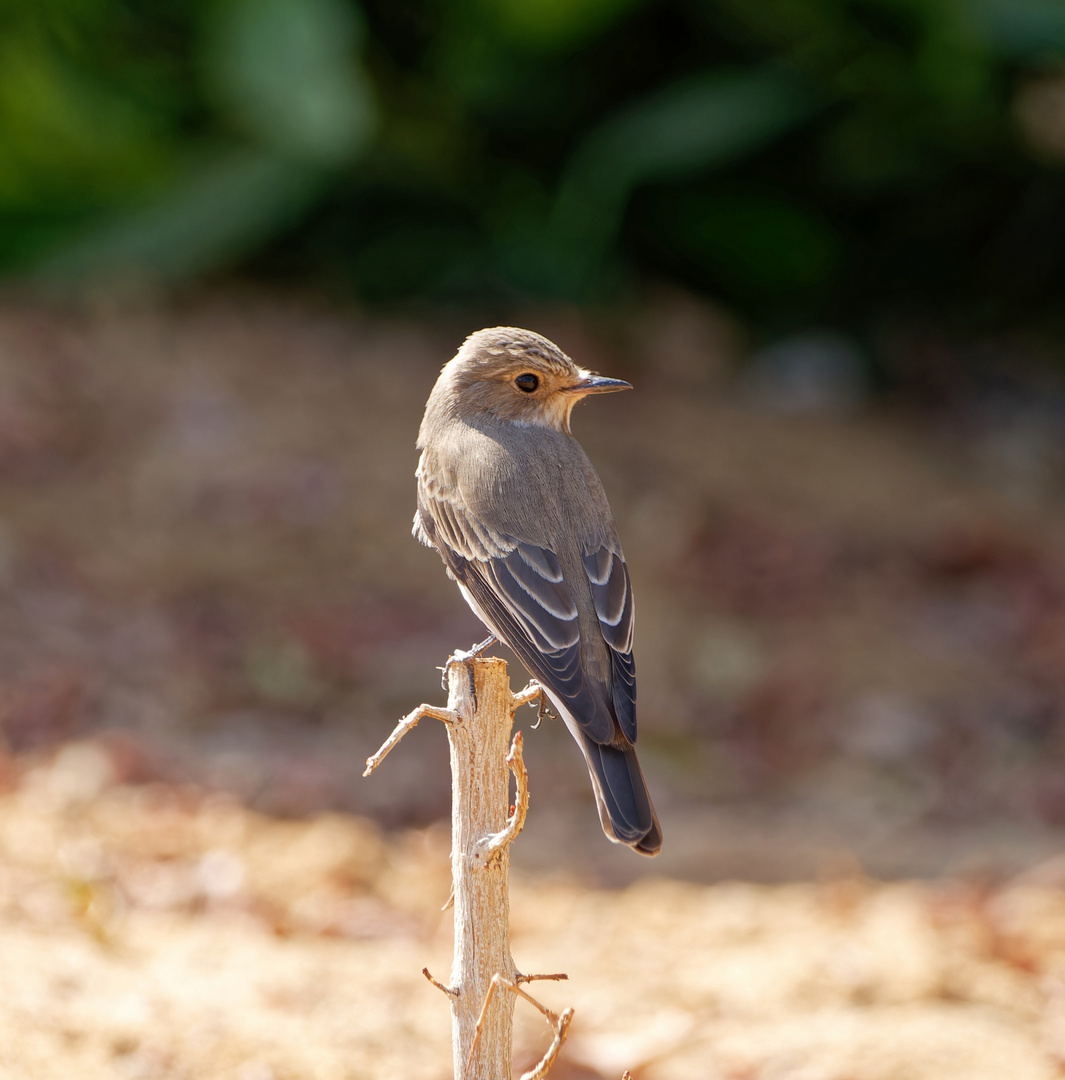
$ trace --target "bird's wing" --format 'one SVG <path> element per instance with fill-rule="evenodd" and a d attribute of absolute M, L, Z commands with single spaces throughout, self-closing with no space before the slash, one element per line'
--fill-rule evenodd
<path fill-rule="evenodd" d="M 584 734 L 599 744 L 610 742 L 615 736 L 615 720 L 600 690 L 586 679 L 582 668 L 578 611 L 555 554 L 547 548 L 520 541 L 477 522 L 460 502 L 428 496 L 424 491 L 420 493 L 418 527 L 439 550 L 453 576 L 468 590 L 490 627 L 515 652 L 535 678 L 564 700 Z"/>
<path fill-rule="evenodd" d="M 623 554 L 613 545 L 604 544 L 596 550 L 583 556 L 583 564 L 590 584 L 596 613 L 604 639 L 609 647 L 612 670 L 612 692 L 615 714 L 623 732 L 630 742 L 636 743 L 635 668 L 632 650 L 634 615 L 634 601 L 629 577 Z"/>

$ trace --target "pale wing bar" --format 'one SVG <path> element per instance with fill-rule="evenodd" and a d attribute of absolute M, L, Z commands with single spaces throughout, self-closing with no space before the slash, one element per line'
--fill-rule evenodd
<path fill-rule="evenodd" d="M 608 743 L 614 738 L 615 722 L 607 703 L 597 688 L 586 681 L 581 663 L 580 641 L 575 608 L 573 618 L 565 621 L 552 614 L 548 608 L 558 602 L 558 593 L 553 589 L 546 590 L 547 605 L 517 580 L 527 565 L 516 550 L 509 557 L 484 562 L 453 559 L 448 563 L 454 574 L 469 590 L 499 636 L 510 646 L 537 680 L 554 692 L 586 735 L 595 742 Z"/>
<path fill-rule="evenodd" d="M 594 605 L 604 639 L 609 647 L 612 667 L 612 696 L 617 719 L 621 729 L 630 742 L 636 743 L 636 696 L 635 665 L 632 653 L 634 606 L 630 581 L 625 561 L 619 552 L 613 551 L 604 545 L 582 558 L 591 588 Z"/>

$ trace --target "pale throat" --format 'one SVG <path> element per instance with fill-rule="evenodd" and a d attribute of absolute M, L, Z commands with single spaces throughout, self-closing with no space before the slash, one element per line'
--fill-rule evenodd
<path fill-rule="evenodd" d="M 531 409 L 523 415 L 512 420 L 517 426 L 527 428 L 545 428 L 570 434 L 570 415 L 579 398 L 574 396 L 558 394 L 553 396 L 535 409 Z"/>

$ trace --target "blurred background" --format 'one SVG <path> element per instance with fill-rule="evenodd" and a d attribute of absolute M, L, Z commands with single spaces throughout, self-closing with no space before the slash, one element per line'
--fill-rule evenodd
<path fill-rule="evenodd" d="M 439 368 L 477 327 L 522 324 L 550 336 L 584 366 L 633 381 L 636 391 L 582 405 L 574 429 L 603 475 L 639 600 L 640 751 L 666 835 L 663 855 L 651 863 L 603 840 L 580 755 L 563 728 L 522 709 L 533 809 L 512 858 L 525 883 L 514 910 L 530 970 L 572 967 L 581 1028 L 566 1078 L 708 1076 L 856 1080 L 1060 1075 L 1065 1052 L 1065 893 L 1065 548 L 1065 5 L 1056 0 L 11 0 L 0 9 L 0 942 L 0 1018 L 21 1040 L 16 1075 L 257 1079 L 447 1075 L 424 1036 L 419 966 L 446 971 L 448 773 L 444 733 L 425 724 L 364 781 L 363 761 L 418 702 L 442 702 L 437 664 L 483 635 L 434 554 L 411 540 L 417 422 Z M 330 1020 L 347 979 L 327 965 L 378 973 Z M 338 1038 L 337 1068 L 298 1062 Z M 908 878 L 937 882 L 905 893 L 870 881 Z M 624 1024 L 634 999 L 648 1004 L 646 1025 Z M 561 959 L 550 934 L 563 922 L 573 934 Z M 368 1064 L 353 1073 L 356 1015 Z M 811 1022 L 836 1007 L 841 1027 Z"/>
<path fill-rule="evenodd" d="M 658 872 L 781 879 L 853 856 L 878 873 L 936 873 L 972 861 L 1025 863 L 1057 845 L 1065 814 L 1065 451 L 1065 9 L 1055 0 L 661 0 L 365 0 L 61 0 L 6 5 L 0 21 L 0 574 L 0 733 L 12 764 L 70 741 L 104 737 L 124 776 L 217 786 L 270 813 L 354 810 L 395 828 L 447 816 L 441 733 L 423 733 L 372 780 L 359 780 L 360 763 L 408 708 L 439 696 L 434 666 L 480 633 L 434 556 L 409 540 L 417 420 L 438 367 L 478 325 L 527 324 L 553 337 L 584 365 L 635 381 L 637 393 L 584 407 L 576 424 L 610 492 L 640 599 L 641 744 L 669 838 Z M 566 858 L 618 882 L 647 868 L 601 842 L 581 764 L 563 731 L 544 728 L 529 742 L 539 803 L 526 858 Z"/>
<path fill-rule="evenodd" d="M 44 5 L 13 1 L 1 16 L 0 266 L 9 276 L 139 290 L 237 273 L 372 305 L 408 302 L 504 307 L 522 298 L 615 303 L 662 278 L 721 301 L 769 335 L 824 319 L 864 336 L 905 315 L 971 331 L 1056 320 L 1062 278 L 1065 12 L 1056 0 L 772 0 L 568 0 L 259 0 L 56 0 Z M 884 358 L 869 358 L 881 379 Z"/>
<path fill-rule="evenodd" d="M 385 776 L 359 780 L 360 763 L 402 712 L 437 695 L 434 665 L 480 632 L 431 554 L 408 540 L 416 423 L 436 371 L 471 329 L 496 322 L 535 326 L 589 367 L 634 380 L 638 392 L 581 409 L 577 424 L 612 496 L 640 599 L 641 741 L 671 842 L 657 869 L 692 877 L 790 877 L 852 854 L 879 873 L 934 873 L 974 858 L 1023 862 L 1056 845 L 1065 814 L 1065 550 L 1061 547 L 1065 401 L 1065 9 L 1055 0 L 661 0 L 388 0 L 59 1 L 7 4 L 0 20 L 0 541 L 0 733 L 11 760 L 103 734 L 131 776 L 216 785 L 269 812 L 355 809 L 393 828 L 445 817 L 449 794 L 439 733 L 405 746 Z M 542 730 L 530 742 L 541 806 L 528 848 L 624 880 L 646 867 L 601 843 L 580 761 L 561 730 Z"/>

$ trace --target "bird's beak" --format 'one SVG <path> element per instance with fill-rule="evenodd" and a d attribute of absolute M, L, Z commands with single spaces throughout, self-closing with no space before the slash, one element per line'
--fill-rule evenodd
<path fill-rule="evenodd" d="M 577 383 L 565 388 L 564 392 L 580 396 L 596 393 L 605 393 L 623 390 L 632 389 L 632 384 L 623 380 L 614 379 L 586 373 Z"/>

